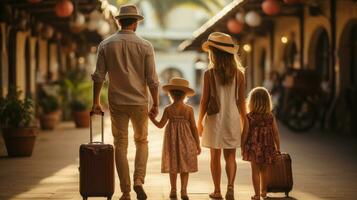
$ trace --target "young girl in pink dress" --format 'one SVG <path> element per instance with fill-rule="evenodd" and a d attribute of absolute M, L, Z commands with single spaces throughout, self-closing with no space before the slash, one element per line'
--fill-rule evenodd
<path fill-rule="evenodd" d="M 259 200 L 261 195 L 262 199 L 267 197 L 266 172 L 267 165 L 271 165 L 275 154 L 280 151 L 280 143 L 278 127 L 274 116 L 271 111 L 272 109 L 272 104 L 269 92 L 264 87 L 255 87 L 250 93 L 248 99 L 248 108 L 249 112 L 247 116 L 249 124 L 249 130 L 247 134 L 243 133 L 242 138 L 242 146 L 243 160 L 251 162 L 252 174 L 252 180 L 255 192 L 255 195 L 250 199 L 255 200 Z"/>
<path fill-rule="evenodd" d="M 161 128 L 166 125 L 163 145 L 161 173 L 170 173 L 170 181 L 171 187 L 170 198 L 177 199 L 176 188 L 177 173 L 180 173 L 181 183 L 181 200 L 188 200 L 187 189 L 188 178 L 190 173 L 197 171 L 197 155 L 201 153 L 199 138 L 194 117 L 194 112 L 192 107 L 184 103 L 185 97 L 194 95 L 194 90 L 190 88 L 187 80 L 180 78 L 172 78 L 169 84 L 163 86 L 163 90 L 167 91 L 172 100 L 172 104 L 166 107 L 160 121 L 157 121 L 153 116 L 149 116 L 151 120 L 157 127 Z"/>

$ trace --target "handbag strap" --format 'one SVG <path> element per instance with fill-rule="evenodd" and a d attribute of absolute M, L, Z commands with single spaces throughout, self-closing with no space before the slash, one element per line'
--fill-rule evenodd
<path fill-rule="evenodd" d="M 238 68 L 236 71 L 235 82 L 237 83 L 235 85 L 236 87 L 235 92 L 235 96 L 237 102 L 239 98 L 238 93 L 239 88 L 238 81 L 238 76 L 239 78 L 238 73 Z"/>
<path fill-rule="evenodd" d="M 216 95 L 216 93 L 215 80 L 214 81 L 215 77 L 213 69 L 209 69 L 209 83 L 211 91 L 210 90 L 210 95 L 211 97 L 215 97 Z"/>

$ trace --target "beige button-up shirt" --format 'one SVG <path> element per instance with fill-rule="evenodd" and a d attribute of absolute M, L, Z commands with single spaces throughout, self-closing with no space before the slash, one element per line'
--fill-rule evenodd
<path fill-rule="evenodd" d="M 125 30 L 121 30 L 103 41 L 99 44 L 97 56 L 96 70 L 92 75 L 92 80 L 95 82 L 104 82 L 107 72 L 109 77 L 109 86 L 108 93 L 109 105 L 114 108 L 117 105 L 148 105 L 148 97 L 149 99 L 147 88 L 150 87 L 157 87 L 159 84 L 158 78 L 155 67 L 154 50 L 151 44 L 147 41 L 136 35 L 133 31 Z"/>

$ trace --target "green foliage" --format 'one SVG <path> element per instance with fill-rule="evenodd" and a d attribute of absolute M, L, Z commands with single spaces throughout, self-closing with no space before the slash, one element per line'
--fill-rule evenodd
<path fill-rule="evenodd" d="M 60 106 L 59 104 L 59 100 L 54 96 L 50 95 L 44 95 L 39 98 L 39 106 L 40 106 L 42 110 L 45 114 L 53 112 L 58 110 Z"/>
<path fill-rule="evenodd" d="M 222 8 L 223 6 L 222 0 L 111 0 L 110 2 L 115 5 L 115 4 L 119 6 L 125 4 L 140 4 L 140 2 L 144 1 L 148 1 L 152 6 L 156 14 L 157 19 L 158 19 L 161 26 L 165 28 L 165 20 L 168 14 L 175 8 L 182 5 L 186 4 L 195 6 L 199 8 L 201 8 L 213 14 L 214 10 L 213 8 Z"/>
<path fill-rule="evenodd" d="M 87 74 L 85 70 L 78 69 L 68 70 L 60 84 L 61 86 L 61 90 L 60 90 L 66 107 L 70 107 L 73 110 L 78 111 L 87 110 L 90 108 L 92 100 L 92 85 L 88 75 Z"/>
<path fill-rule="evenodd" d="M 3 127 L 12 128 L 29 127 L 34 118 L 33 102 L 30 98 L 26 97 L 23 101 L 20 98 L 21 91 L 14 89 L 16 88 L 11 88 L 13 89 L 10 89 L 8 94 L 5 98 L 1 98 L 0 101 L 0 122 L 2 126 Z"/>

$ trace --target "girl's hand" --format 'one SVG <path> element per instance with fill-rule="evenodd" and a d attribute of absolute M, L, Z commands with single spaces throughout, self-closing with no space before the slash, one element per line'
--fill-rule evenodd
<path fill-rule="evenodd" d="M 197 149 L 197 155 L 200 155 L 201 151 L 201 148 L 198 144 Z"/>
<path fill-rule="evenodd" d="M 203 131 L 203 127 L 202 123 L 199 122 L 197 125 L 198 134 L 201 138 L 202 136 Z"/>

